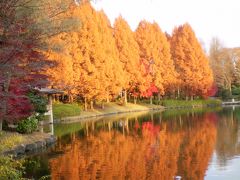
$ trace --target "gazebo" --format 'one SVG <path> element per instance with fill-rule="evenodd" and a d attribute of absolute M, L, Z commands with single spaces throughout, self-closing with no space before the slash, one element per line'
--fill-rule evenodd
<path fill-rule="evenodd" d="M 48 112 L 45 113 L 45 115 L 49 115 L 49 123 L 52 124 L 53 122 L 53 116 L 52 105 L 53 95 L 58 94 L 63 94 L 64 92 L 64 91 L 56 89 L 44 88 L 36 88 L 37 91 L 39 91 L 39 93 L 47 95 L 48 99 L 48 103 L 47 108 Z"/>

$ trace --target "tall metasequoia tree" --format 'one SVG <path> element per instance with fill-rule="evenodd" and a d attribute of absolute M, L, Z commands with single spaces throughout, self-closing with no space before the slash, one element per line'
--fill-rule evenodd
<path fill-rule="evenodd" d="M 145 66 L 146 72 L 144 79 L 144 80 L 149 83 L 146 83 L 146 90 L 153 84 L 157 87 L 159 92 L 164 92 L 163 83 L 162 72 L 163 74 L 163 68 L 161 67 L 162 63 L 162 61 L 159 54 L 160 53 L 159 49 L 159 45 L 157 40 L 158 38 L 154 28 L 154 25 L 146 21 L 141 21 L 135 33 L 136 37 L 136 40 L 139 45 L 140 51 L 140 57 L 141 63 Z M 150 101 L 152 98 L 152 94 L 150 94 Z M 141 93 L 144 94 L 144 92 Z"/>
<path fill-rule="evenodd" d="M 81 22 L 81 28 L 79 32 L 75 32 L 71 33 L 71 39 L 76 42 L 76 47 L 70 50 L 70 54 L 72 55 L 73 61 L 74 79 L 74 83 L 76 87 L 77 92 L 76 93 L 80 95 L 84 98 L 85 104 L 85 109 L 87 109 L 87 104 L 91 100 L 93 100 L 98 93 L 101 86 L 99 81 L 101 72 L 98 68 L 100 68 L 98 55 L 100 52 L 99 46 L 100 44 L 100 40 L 96 38 L 98 38 L 96 13 L 89 3 L 83 1 L 80 6 L 72 11 L 70 14 L 77 15 Z"/>
<path fill-rule="evenodd" d="M 123 70 L 123 66 L 119 59 L 119 54 L 113 34 L 114 34 L 114 32 L 111 26 L 110 22 L 107 17 L 104 13 L 105 12 L 101 11 L 97 13 L 98 21 L 98 25 L 99 37 L 101 37 L 102 59 L 101 58 L 104 68 L 104 74 L 106 86 L 105 90 L 102 93 L 107 102 L 109 101 L 109 96 L 113 97 L 121 92 L 121 88 L 122 88 L 126 77 L 124 75 Z"/>
<path fill-rule="evenodd" d="M 63 19 L 59 18 L 59 14 L 66 10 L 73 2 L 69 0 L 64 2 L 39 0 L 40 1 L 32 0 L 27 0 L 3 1 L 0 1 L 0 86 L 1 84 L 0 95 L 2 101 L 0 105 L 0 121 L 5 120 L 9 121 L 18 119 L 29 115 L 30 111 L 28 98 L 25 96 L 30 87 L 43 86 L 46 82 L 46 77 L 41 72 L 49 63 L 44 55 L 42 51 L 47 49 L 48 45 L 45 40 L 49 37 L 53 36 L 69 28 L 63 29 L 64 25 Z"/>
<path fill-rule="evenodd" d="M 135 39 L 134 34 L 130 28 L 127 22 L 120 16 L 115 20 L 114 27 L 114 35 L 119 53 L 119 58 L 122 64 L 123 64 L 124 76 L 124 83 L 123 87 L 124 93 L 124 102 L 127 103 L 127 91 L 131 93 L 135 96 L 138 91 L 136 88 L 137 87 L 142 84 L 140 57 L 139 54 L 139 47 Z"/>
<path fill-rule="evenodd" d="M 171 40 L 171 51 L 173 59 L 175 64 L 176 70 L 179 74 L 180 80 L 179 90 L 180 89 L 182 94 L 186 96 L 186 98 L 196 96 L 207 96 L 207 92 L 212 86 L 213 81 L 213 77 L 211 69 L 210 69 L 208 60 L 205 55 L 202 49 L 200 44 L 197 39 L 194 32 L 189 24 L 185 24 L 174 29 L 173 34 Z"/>
<path fill-rule="evenodd" d="M 150 77 L 150 83 L 153 85 L 150 87 L 154 87 L 153 84 L 158 88 L 159 95 L 164 95 L 166 90 L 170 90 L 171 85 L 175 84 L 177 75 L 175 71 L 173 62 L 171 58 L 170 47 L 165 35 L 161 30 L 159 26 L 155 23 L 152 24 L 143 20 L 139 25 L 136 31 L 136 39 L 139 45 L 140 49 L 140 55 L 142 63 L 144 64 Z M 153 89 L 155 88 L 150 88 Z"/>
<path fill-rule="evenodd" d="M 82 2 L 80 6 L 72 11 L 71 13 L 78 16 L 80 20 L 82 25 L 79 31 L 71 33 L 71 37 L 76 45 L 76 47 L 71 49 L 70 53 L 73 59 L 74 83 L 76 88 L 77 94 L 81 95 L 85 100 L 85 110 L 87 107 L 87 103 L 91 103 L 91 108 L 93 108 L 92 104 L 94 100 L 105 101 L 109 101 L 110 96 L 113 96 L 120 92 L 121 85 L 123 80 L 122 71 L 122 67 L 119 61 L 118 53 L 113 35 L 113 31 L 107 18 L 103 12 L 96 12 L 91 6 L 89 2 Z"/>
<path fill-rule="evenodd" d="M 162 64 L 159 65 L 163 68 L 162 76 L 163 80 L 163 84 L 164 92 L 161 93 L 161 95 L 163 95 L 167 92 L 172 92 L 176 89 L 175 88 L 177 81 L 177 77 L 178 75 L 175 69 L 174 63 L 172 58 L 171 55 L 170 48 L 170 44 L 167 39 L 166 35 L 163 33 L 158 25 L 159 24 L 154 23 L 153 26 L 155 31 L 156 37 L 155 36 L 158 45 L 159 57 L 161 60 Z"/>
<path fill-rule="evenodd" d="M 69 46 L 73 46 L 72 45 L 67 38 L 69 37 L 67 33 L 62 33 L 50 39 L 50 41 L 52 45 L 52 49 L 47 52 L 48 59 L 50 59 L 56 63 L 56 65 L 52 67 L 47 68 L 45 72 L 48 76 L 50 81 L 50 86 L 54 88 L 57 88 L 63 90 L 67 93 L 69 97 L 71 97 L 73 92 L 74 86 L 73 67 L 73 63 L 72 58 L 68 51 L 70 51 Z"/>

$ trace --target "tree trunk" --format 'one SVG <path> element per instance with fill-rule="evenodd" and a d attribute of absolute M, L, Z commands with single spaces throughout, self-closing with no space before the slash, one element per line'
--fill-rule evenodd
<path fill-rule="evenodd" d="M 69 97 L 69 103 L 73 103 L 73 96 L 71 95 L 67 96 Z"/>
<path fill-rule="evenodd" d="M 194 97 L 195 96 L 191 95 L 191 101 L 193 101 Z"/>
<path fill-rule="evenodd" d="M 177 93 L 177 99 L 181 98 L 180 97 L 180 88 L 178 86 Z"/>
<path fill-rule="evenodd" d="M 231 84 L 230 82 L 229 88 L 230 96 L 232 96 L 232 91 Z"/>
<path fill-rule="evenodd" d="M 150 98 L 150 102 L 151 106 L 153 103 L 152 99 L 153 101 L 153 96 L 151 96 Z"/>
<path fill-rule="evenodd" d="M 161 96 L 159 92 L 158 94 L 158 101 L 162 100 L 161 99 Z"/>
<path fill-rule="evenodd" d="M 84 110 L 87 111 L 87 98 L 85 96 L 84 101 Z"/>
<path fill-rule="evenodd" d="M 134 95 L 133 99 L 134 97 L 134 104 L 137 104 L 137 99 Z"/>
<path fill-rule="evenodd" d="M 122 100 L 123 96 L 123 90 L 121 90 L 120 97 Z"/>
<path fill-rule="evenodd" d="M 8 72 L 7 75 L 7 80 L 4 82 L 3 83 L 2 92 L 3 90 L 3 97 L 1 101 L 2 105 L 0 107 L 0 111 L 2 108 L 2 116 L 0 116 L 0 121 L 1 127 L 0 132 L 2 129 L 2 124 L 6 117 L 7 111 L 7 106 L 9 89 L 11 81 L 11 76 L 12 76 L 10 72 Z"/>
<path fill-rule="evenodd" d="M 102 100 L 101 107 L 103 110 L 105 107 L 105 105 L 103 101 Z"/>
<path fill-rule="evenodd" d="M 127 103 L 127 92 L 128 91 L 124 90 L 124 105 L 128 104 Z"/>
<path fill-rule="evenodd" d="M 109 97 L 109 93 L 107 91 L 107 95 L 106 102 L 109 103 L 110 102 Z"/>
<path fill-rule="evenodd" d="M 90 109 L 93 110 L 94 109 L 93 105 L 93 101 L 91 99 L 90 104 Z"/>

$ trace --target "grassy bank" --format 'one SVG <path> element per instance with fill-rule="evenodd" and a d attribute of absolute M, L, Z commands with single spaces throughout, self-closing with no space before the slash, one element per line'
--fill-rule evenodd
<path fill-rule="evenodd" d="M 112 103 L 106 103 L 104 109 L 102 109 L 100 105 L 96 104 L 95 109 L 86 111 L 81 111 L 81 106 L 80 106 L 76 104 L 54 104 L 53 109 L 54 119 L 63 119 L 65 120 L 69 118 L 67 117 L 76 117 L 85 118 L 113 114 L 117 114 L 127 112 L 146 111 L 154 109 L 158 109 L 171 108 L 186 108 L 212 106 L 217 106 L 221 105 L 221 101 L 216 99 L 211 99 L 207 100 L 194 100 L 190 101 L 182 100 L 168 100 L 154 101 L 154 104 L 152 105 L 142 102 L 138 104 L 129 103 L 126 105 L 120 105 L 116 103 L 110 102 Z"/>
<path fill-rule="evenodd" d="M 22 165 L 22 161 L 20 161 L 13 159 L 14 158 L 2 154 L 3 152 L 12 148 L 17 144 L 21 144 L 24 140 L 24 138 L 16 133 L 11 133 L 3 131 L 1 131 L 0 134 L 0 179 L 21 179 L 24 172 L 23 166 Z"/>
<path fill-rule="evenodd" d="M 160 104 L 165 107 L 168 108 L 186 107 L 199 107 L 216 106 L 220 106 L 222 102 L 221 100 L 215 99 L 210 99 L 206 100 L 188 100 L 190 101 L 182 100 L 164 100 L 160 101 Z"/>
<path fill-rule="evenodd" d="M 17 133 L 12 133 L 3 131 L 1 132 L 0 133 L 0 153 L 12 148 L 17 144 L 21 144 L 25 139 L 22 135 Z"/>
<path fill-rule="evenodd" d="M 60 119 L 64 117 L 73 116 L 79 116 L 81 113 L 81 107 L 79 105 L 75 104 L 67 104 L 57 103 L 59 104 L 54 104 L 53 107 L 53 113 L 54 119 Z"/>
<path fill-rule="evenodd" d="M 23 159 L 17 159 L 13 156 L 8 155 L 4 154 L 9 150 L 17 152 L 19 148 L 16 147 L 22 146 L 21 147 L 29 145 L 36 142 L 45 141 L 50 135 L 44 133 L 40 133 L 36 132 L 31 134 L 20 134 L 16 132 L 12 132 L 2 131 L 0 133 L 0 180 L 14 179 L 15 180 L 26 179 L 24 178 L 23 178 L 25 174 L 27 169 L 29 168 L 31 164 L 36 163 L 33 161 L 26 161 Z M 39 179 L 43 179 L 48 176 L 46 176 Z"/>
<path fill-rule="evenodd" d="M 111 103 L 106 103 L 104 109 L 101 108 L 100 105 L 95 107 L 95 109 L 86 111 L 81 111 L 80 106 L 76 105 L 66 104 L 55 104 L 53 107 L 54 120 L 55 119 L 66 119 L 65 117 L 79 116 L 82 118 L 84 118 L 98 116 L 113 114 L 123 113 L 126 112 L 145 111 L 151 110 L 154 109 L 163 109 L 163 107 L 159 105 L 141 104 L 135 104 L 129 103 L 126 105 L 120 105 L 116 103 Z"/>

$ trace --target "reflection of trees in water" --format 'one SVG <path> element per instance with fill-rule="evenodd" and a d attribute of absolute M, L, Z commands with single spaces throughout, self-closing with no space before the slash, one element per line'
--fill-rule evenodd
<path fill-rule="evenodd" d="M 239 133 L 240 125 L 240 120 L 239 116 L 240 112 L 240 109 L 238 108 L 234 111 L 230 108 L 226 108 L 218 115 L 220 116 L 218 124 L 218 131 L 217 136 L 216 151 L 217 157 L 220 166 L 226 166 L 229 159 L 233 158 L 235 156 L 240 154 L 240 131 Z"/>
<path fill-rule="evenodd" d="M 188 117 L 192 116 L 190 121 L 183 116 L 180 121 L 164 121 L 159 117 L 149 118 L 149 121 L 135 119 L 130 121 L 126 118 L 118 122 L 106 122 L 98 132 L 94 133 L 92 128 L 92 124 L 87 126 L 87 130 L 88 136 L 84 138 L 79 138 L 73 133 L 71 137 L 71 144 L 65 144 L 60 147 L 66 152 L 61 156 L 50 159 L 50 165 L 53 179 L 95 179 L 97 178 L 104 179 L 172 179 L 176 175 L 180 175 L 187 179 L 203 179 L 206 170 L 213 151 L 216 134 L 215 123 L 209 120 L 208 116 L 201 117 L 191 113 Z M 162 123 L 155 123 L 161 121 Z"/>
<path fill-rule="evenodd" d="M 209 161 L 212 155 L 214 149 L 216 137 L 216 129 L 214 121 L 212 121 L 212 114 L 206 114 L 205 116 L 200 118 L 198 117 L 193 117 L 194 121 L 198 121 L 195 126 L 190 126 L 184 133 L 183 141 L 181 145 L 180 152 L 180 156 L 178 164 L 179 170 L 178 168 L 178 173 L 184 178 L 182 179 L 191 180 L 200 180 L 204 179 L 204 176 L 208 166 Z"/>

